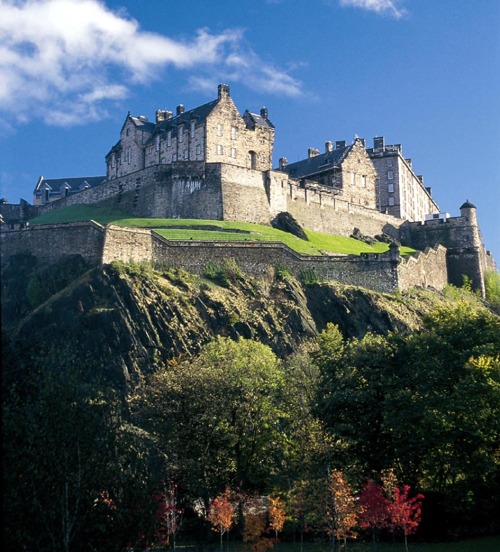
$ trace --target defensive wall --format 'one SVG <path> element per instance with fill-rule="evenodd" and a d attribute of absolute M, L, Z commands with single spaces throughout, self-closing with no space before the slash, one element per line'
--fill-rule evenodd
<path fill-rule="evenodd" d="M 108 264 L 115 260 L 141 262 L 151 262 L 184 269 L 194 273 L 202 274 L 209 262 L 223 264 L 226 259 L 234 259 L 244 272 L 257 277 L 262 276 L 278 266 L 286 267 L 293 275 L 300 277 L 306 271 L 314 271 L 320 281 L 337 281 L 345 284 L 356 285 L 383 292 L 392 292 L 418 286 L 442 289 L 447 283 L 445 248 L 440 246 L 420 254 L 413 258 L 400 258 L 398 246 L 392 245 L 389 252 L 382 254 L 303 256 L 281 243 L 179 241 L 168 240 L 149 230 L 123 227 L 112 225 L 104 227 L 92 221 L 88 222 L 30 226 L 14 229 L 1 225 L 2 265 L 12 255 L 29 252 L 44 262 L 54 262 L 68 255 L 81 254 L 88 262 Z"/>

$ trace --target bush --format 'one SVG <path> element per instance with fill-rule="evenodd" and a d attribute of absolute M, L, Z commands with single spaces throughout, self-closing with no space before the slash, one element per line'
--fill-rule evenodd
<path fill-rule="evenodd" d="M 303 270 L 300 274 L 300 279 L 302 283 L 303 284 L 308 285 L 315 284 L 319 283 L 319 278 L 315 270 L 313 269 L 305 269 L 307 270 Z"/>
<path fill-rule="evenodd" d="M 485 282 L 486 300 L 490 303 L 496 306 L 500 306 L 500 274 L 496 271 L 490 270 L 485 273 Z"/>
<path fill-rule="evenodd" d="M 210 279 L 217 281 L 223 285 L 227 286 L 243 279 L 243 273 L 240 267 L 237 263 L 234 258 L 224 259 L 223 266 L 211 261 L 205 265 L 204 276 Z"/>
<path fill-rule="evenodd" d="M 275 267 L 275 275 L 276 279 L 285 281 L 289 279 L 292 276 L 290 271 L 286 265 L 285 265 L 280 264 Z"/>

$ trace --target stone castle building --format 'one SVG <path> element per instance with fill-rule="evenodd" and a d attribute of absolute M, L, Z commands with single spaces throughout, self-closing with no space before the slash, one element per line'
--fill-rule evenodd
<path fill-rule="evenodd" d="M 424 270 L 422 258 L 417 264 L 405 264 L 405 281 L 417 285 L 442 285 L 435 282 L 449 281 L 461 284 L 463 274 L 467 275 L 476 287 L 484 291 L 484 272 L 495 264 L 484 248 L 474 207 L 468 202 L 462 206 L 460 217 L 443 216 L 421 177 L 414 174 L 410 160 L 403 157 L 401 145 L 385 146 L 383 138 L 375 138 L 373 148 L 367 148 L 364 140 L 357 137 L 351 145 L 343 141 L 327 142 L 323 154 L 311 147 L 305 160 L 290 164 L 282 157 L 277 168 L 272 167 L 275 128 L 265 107 L 258 114 L 246 110 L 242 116 L 231 98 L 229 86 L 221 83 L 215 100 L 189 110 L 179 104 L 174 112 L 158 109 L 154 122 L 128 114 L 121 129 L 119 139 L 106 156 L 106 177 L 40 179 L 35 189 L 34 206 L 21 202 L 19 219 L 24 221 L 51 210 L 75 204 L 98 205 L 117 208 L 138 217 L 234 220 L 271 224 L 280 212 L 288 212 L 304 227 L 321 232 L 349 236 L 355 231 L 368 236 L 379 236 L 423 250 L 429 247 L 447 247 L 446 265 L 438 269 L 435 261 Z M 5 221 L 15 219 L 13 206 L 0 206 Z M 437 279 L 430 276 L 431 271 L 443 270 Z M 335 274 L 335 270 L 324 268 L 324 274 Z M 265 265 L 267 253 L 263 253 L 262 261 Z M 254 247 L 251 254 L 259 256 Z M 182 256 L 176 254 L 177 264 Z"/>

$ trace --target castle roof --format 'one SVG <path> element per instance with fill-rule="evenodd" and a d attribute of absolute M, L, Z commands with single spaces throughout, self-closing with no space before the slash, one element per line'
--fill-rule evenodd
<path fill-rule="evenodd" d="M 67 195 L 72 194 L 89 188 L 93 188 L 103 183 L 106 178 L 105 176 L 87 177 L 74 177 L 68 178 L 46 179 L 41 175 L 34 190 L 34 196 L 41 196 L 43 192 L 48 191 L 50 196 L 59 197 L 65 194 L 65 190 L 68 190 Z"/>
<path fill-rule="evenodd" d="M 297 162 L 288 164 L 280 169 L 295 178 L 302 178 L 311 175 L 315 175 L 322 172 L 330 170 L 335 166 L 340 164 L 351 149 L 352 145 L 337 149 L 313 156 Z"/>
<path fill-rule="evenodd" d="M 465 203 L 460 207 L 460 211 L 462 209 L 472 209 L 470 208 L 476 209 L 476 206 L 473 204 L 467 199 Z"/>
<path fill-rule="evenodd" d="M 217 104 L 219 100 L 218 99 L 178 114 L 157 123 L 154 129 L 155 133 L 170 130 L 176 130 L 179 125 L 184 124 L 188 124 L 191 120 L 204 121 Z"/>

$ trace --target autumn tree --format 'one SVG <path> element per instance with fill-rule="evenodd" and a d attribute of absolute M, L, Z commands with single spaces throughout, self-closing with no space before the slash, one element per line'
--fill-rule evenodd
<path fill-rule="evenodd" d="M 410 485 L 404 485 L 394 489 L 393 500 L 388 504 L 389 524 L 392 530 L 399 530 L 403 532 L 406 552 L 408 550 L 407 537 L 415 532 L 421 520 L 421 511 L 422 501 L 424 497 L 421 493 L 409 498 Z"/>
<path fill-rule="evenodd" d="M 359 501 L 358 524 L 361 529 L 369 529 L 372 533 L 372 537 L 373 549 L 375 547 L 377 532 L 381 529 L 387 526 L 389 513 L 388 509 L 389 505 L 389 501 L 386 497 L 383 487 L 372 480 L 369 480 L 362 485 L 361 492 L 359 496 Z"/>
<path fill-rule="evenodd" d="M 181 523 L 181 518 L 184 510 L 178 505 L 177 489 L 177 485 L 172 482 L 164 484 L 162 491 L 157 496 L 157 501 L 158 505 L 156 513 L 156 517 L 158 525 L 155 536 L 155 539 L 158 544 L 162 544 L 168 547 L 171 543 L 174 550 L 176 547 L 176 535 Z"/>
<path fill-rule="evenodd" d="M 271 527 L 267 522 L 268 507 L 266 498 L 260 496 L 254 495 L 245 497 L 243 505 L 244 520 L 243 541 L 248 544 L 253 552 L 264 552 L 275 545 L 269 535 Z"/>
<path fill-rule="evenodd" d="M 279 497 L 274 498 L 270 496 L 269 502 L 269 506 L 268 510 L 269 514 L 269 521 L 270 527 L 275 533 L 275 537 L 278 541 L 278 533 L 282 531 L 286 518 L 286 514 L 283 502 L 281 500 Z"/>
<path fill-rule="evenodd" d="M 229 532 L 229 531 L 237 519 L 237 513 L 234 494 L 228 487 L 224 492 L 216 497 L 210 504 L 208 511 L 207 518 L 211 525 L 213 530 L 219 532 L 220 536 L 220 550 L 223 551 L 223 535 Z"/>
<path fill-rule="evenodd" d="M 327 499 L 325 515 L 325 523 L 327 532 L 332 539 L 333 549 L 335 549 L 335 539 L 344 540 L 344 549 L 346 546 L 348 538 L 354 538 L 357 536 L 354 530 L 357 522 L 357 509 L 356 500 L 352 492 L 351 488 L 342 472 L 338 470 L 333 470 L 330 474 L 327 481 Z"/>

